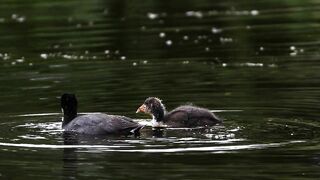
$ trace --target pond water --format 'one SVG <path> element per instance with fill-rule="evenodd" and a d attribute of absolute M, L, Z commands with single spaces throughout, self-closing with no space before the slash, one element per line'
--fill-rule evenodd
<path fill-rule="evenodd" d="M 318 179 L 320 175 L 320 106 L 320 2 L 315 0 L 263 0 L 255 2 L 232 0 L 211 1 L 207 0 L 143 1 L 94 0 L 88 1 L 83 0 L 57 1 L 35 0 L 31 1 L 2 0 L 0 8 L 0 179 L 173 179 Z M 127 137 L 107 137 L 103 138 L 79 137 L 75 143 L 64 136 L 61 127 L 61 116 L 58 97 L 66 91 L 77 94 L 80 112 L 102 112 L 128 116 L 138 122 L 148 124 L 150 116 L 134 113 L 147 96 L 161 97 L 169 110 L 181 105 L 190 103 L 210 109 L 224 120 L 224 124 L 207 129 L 165 129 L 163 137 L 154 137 L 150 127 L 143 128 L 141 138 Z"/>

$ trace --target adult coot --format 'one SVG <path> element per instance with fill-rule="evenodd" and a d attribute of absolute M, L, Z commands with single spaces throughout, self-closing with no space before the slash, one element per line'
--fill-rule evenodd
<path fill-rule="evenodd" d="M 189 105 L 181 106 L 167 113 L 165 107 L 162 103 L 160 99 L 154 97 L 150 97 L 145 100 L 145 102 L 137 109 L 136 113 L 141 112 L 147 113 L 152 115 L 153 119 L 153 127 L 162 126 L 163 123 L 170 127 L 175 127 L 173 128 L 182 127 L 186 127 L 190 128 L 195 127 L 212 126 L 218 123 L 222 123 L 222 121 L 210 111 L 206 109 Z"/>
<path fill-rule="evenodd" d="M 63 94 L 61 97 L 61 107 L 64 115 L 62 122 L 62 127 L 65 131 L 70 132 L 75 132 L 80 134 L 97 135 L 130 135 L 132 134 L 138 137 L 140 129 L 144 126 L 133 121 L 129 118 L 124 116 L 113 115 L 109 115 L 101 113 L 90 114 L 86 115 L 77 116 L 77 105 L 78 103 L 75 94 Z"/>

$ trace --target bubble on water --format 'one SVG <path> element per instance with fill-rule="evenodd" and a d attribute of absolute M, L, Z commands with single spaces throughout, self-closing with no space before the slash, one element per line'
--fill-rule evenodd
<path fill-rule="evenodd" d="M 298 53 L 298 51 L 296 47 L 294 46 L 290 46 L 290 50 L 292 51 L 290 54 L 290 56 L 296 56 Z"/>
<path fill-rule="evenodd" d="M 203 17 L 203 13 L 200 11 L 188 11 L 184 14 L 188 17 L 192 17 L 201 18 Z"/>
<path fill-rule="evenodd" d="M 133 66 L 137 66 L 137 63 L 135 62 L 132 63 Z"/>
<path fill-rule="evenodd" d="M 199 40 L 195 39 L 197 40 L 194 40 L 194 43 L 197 44 L 199 43 Z"/>
<path fill-rule="evenodd" d="M 32 66 L 33 66 L 33 63 L 30 63 L 27 65 Z"/>
<path fill-rule="evenodd" d="M 257 10 L 251 10 L 251 12 L 250 12 L 252 16 L 254 16 L 259 15 L 259 11 Z"/>
<path fill-rule="evenodd" d="M 141 31 L 145 31 L 146 30 L 146 26 L 141 26 L 140 30 L 141 28 Z"/>
<path fill-rule="evenodd" d="M 4 23 L 5 22 L 5 18 L 0 18 L 0 23 Z"/>
<path fill-rule="evenodd" d="M 85 50 L 85 54 L 88 55 L 89 53 L 89 51 L 87 50 Z"/>
<path fill-rule="evenodd" d="M 122 60 L 126 60 L 126 56 L 121 56 L 120 59 Z"/>
<path fill-rule="evenodd" d="M 260 51 L 264 51 L 264 47 L 261 46 L 259 49 Z"/>
<path fill-rule="evenodd" d="M 59 45 L 54 45 L 53 48 L 55 49 L 57 49 L 61 46 Z"/>
<path fill-rule="evenodd" d="M 23 56 L 22 58 L 18 59 L 16 59 L 16 62 L 19 63 L 23 63 L 25 61 Z"/>
<path fill-rule="evenodd" d="M 189 61 L 187 60 L 185 61 L 183 61 L 182 64 L 189 64 Z"/>
<path fill-rule="evenodd" d="M 67 20 L 70 24 L 71 21 L 72 23 L 74 19 L 72 18 L 74 17 L 68 17 Z"/>
<path fill-rule="evenodd" d="M 144 59 L 143 64 L 147 64 L 148 62 L 149 61 L 145 60 Z"/>
<path fill-rule="evenodd" d="M 3 60 L 7 60 L 11 58 L 9 54 L 8 53 L 4 53 L 3 56 Z"/>
<path fill-rule="evenodd" d="M 18 15 L 16 14 L 12 14 L 11 17 L 13 19 L 17 19 L 18 17 Z"/>
<path fill-rule="evenodd" d="M 210 50 L 209 46 L 208 48 L 207 46 L 205 49 L 206 52 L 209 52 Z"/>
<path fill-rule="evenodd" d="M 262 63 L 254 63 L 246 62 L 248 63 L 243 63 L 243 66 L 254 67 L 262 67 L 265 65 Z"/>
<path fill-rule="evenodd" d="M 149 12 L 148 14 L 147 12 L 147 17 L 152 20 L 153 20 L 159 17 L 159 15 L 155 13 Z"/>
<path fill-rule="evenodd" d="M 212 33 L 215 34 L 220 33 L 222 30 L 215 27 L 212 27 L 211 30 Z"/>
<path fill-rule="evenodd" d="M 88 26 L 92 27 L 94 25 L 94 21 L 89 21 L 88 24 Z"/>
<path fill-rule="evenodd" d="M 167 46 L 171 46 L 173 44 L 172 40 L 168 40 L 165 42 Z"/>
<path fill-rule="evenodd" d="M 225 67 L 227 66 L 227 63 L 222 63 L 222 66 Z"/>
<path fill-rule="evenodd" d="M 21 23 L 25 21 L 26 19 L 26 17 L 24 16 L 20 16 L 17 14 L 12 14 L 11 17 L 11 19 L 16 21 L 17 22 Z"/>
<path fill-rule="evenodd" d="M 110 12 L 109 11 L 108 9 L 104 9 L 103 12 L 104 15 L 106 15 Z"/>
<path fill-rule="evenodd" d="M 291 56 L 296 56 L 297 55 L 297 51 L 293 51 L 295 52 L 291 52 L 290 55 Z"/>
<path fill-rule="evenodd" d="M 26 21 L 26 17 L 24 16 L 22 16 L 16 19 L 18 23 L 19 22 L 21 23 L 25 21 Z"/>
<path fill-rule="evenodd" d="M 43 59 L 47 59 L 48 58 L 48 54 L 43 53 L 39 55 L 41 56 L 40 57 Z"/>
<path fill-rule="evenodd" d="M 64 58 L 67 59 L 72 59 L 72 56 L 70 55 L 65 54 L 61 56 Z"/>
<path fill-rule="evenodd" d="M 183 35 L 183 40 L 189 40 L 189 38 L 186 34 L 184 37 Z"/>
<path fill-rule="evenodd" d="M 11 62 L 11 65 L 16 65 L 16 62 Z"/>
<path fill-rule="evenodd" d="M 247 24 L 246 29 L 250 30 L 248 29 L 251 29 L 251 27 L 252 26 L 248 25 Z"/>
<path fill-rule="evenodd" d="M 163 32 L 161 32 L 160 34 L 159 32 L 159 37 L 162 38 L 163 38 L 167 35 Z"/>
<path fill-rule="evenodd" d="M 275 64 L 269 64 L 268 67 L 273 68 L 277 67 L 277 65 Z"/>
<path fill-rule="evenodd" d="M 115 54 L 117 55 L 121 53 L 120 52 L 119 50 L 115 50 L 114 53 Z"/>
<path fill-rule="evenodd" d="M 110 50 L 106 50 L 105 49 L 104 54 L 109 54 L 110 52 Z"/>
<path fill-rule="evenodd" d="M 233 42 L 233 39 L 232 38 L 224 37 L 220 37 L 220 39 L 219 39 L 221 43 L 229 43 Z"/>

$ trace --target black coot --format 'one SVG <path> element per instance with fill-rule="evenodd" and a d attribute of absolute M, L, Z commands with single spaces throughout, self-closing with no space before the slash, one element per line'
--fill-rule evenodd
<path fill-rule="evenodd" d="M 222 120 L 221 120 L 211 112 L 209 110 L 202 108 L 188 105 L 179 107 L 167 113 L 165 107 L 162 103 L 160 99 L 154 97 L 150 97 L 145 100 L 145 102 L 138 108 L 137 113 L 142 112 L 150 114 L 153 116 L 153 126 L 161 126 L 161 123 L 163 123 L 170 127 L 189 127 L 187 128 L 197 127 L 212 126 L 219 123 L 222 123 Z"/>
<path fill-rule="evenodd" d="M 99 113 L 77 116 L 77 105 L 78 103 L 75 94 L 63 94 L 61 97 L 61 107 L 64 115 L 63 118 L 62 127 L 65 131 L 70 132 L 75 132 L 80 134 L 97 135 L 129 135 L 134 134 L 132 135 L 138 136 L 140 130 L 143 126 L 133 121 L 129 118 L 124 116 L 110 115 Z"/>

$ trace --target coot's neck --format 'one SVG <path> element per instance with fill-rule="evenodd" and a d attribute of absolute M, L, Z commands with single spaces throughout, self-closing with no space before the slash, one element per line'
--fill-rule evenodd
<path fill-rule="evenodd" d="M 62 111 L 64 115 L 62 121 L 62 127 L 63 127 L 69 123 L 76 117 L 77 117 L 77 108 L 72 108 L 74 109 L 62 109 Z"/>
<path fill-rule="evenodd" d="M 165 106 L 161 103 L 159 107 L 155 108 L 152 113 L 153 121 L 154 122 L 164 122 L 165 120 L 164 115 L 165 117 L 166 111 Z"/>

